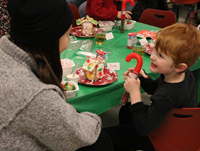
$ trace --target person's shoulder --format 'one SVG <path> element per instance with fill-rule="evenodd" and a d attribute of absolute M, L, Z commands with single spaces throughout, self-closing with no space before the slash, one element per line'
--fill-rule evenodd
<path fill-rule="evenodd" d="M 187 76 L 193 76 L 193 74 L 191 70 L 189 68 L 185 73 L 187 78 Z"/>

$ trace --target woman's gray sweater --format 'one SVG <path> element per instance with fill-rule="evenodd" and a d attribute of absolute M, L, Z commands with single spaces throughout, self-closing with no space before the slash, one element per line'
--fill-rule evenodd
<path fill-rule="evenodd" d="M 45 151 L 49 150 L 62 151 L 73 151 L 81 147 L 93 144 L 97 139 L 101 130 L 101 120 L 97 115 L 88 112 L 78 113 L 71 104 L 67 104 L 61 91 L 57 86 L 49 84 L 45 84 L 38 79 L 35 74 L 37 67 L 36 63 L 30 58 L 28 54 L 19 48 L 10 41 L 8 36 L 3 36 L 0 40 L 0 114 L 0 151 Z"/>

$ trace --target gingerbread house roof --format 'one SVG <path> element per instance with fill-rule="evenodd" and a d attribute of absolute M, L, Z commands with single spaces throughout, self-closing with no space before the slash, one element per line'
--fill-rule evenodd
<path fill-rule="evenodd" d="M 95 25 L 97 25 L 97 21 L 87 15 L 87 16 L 80 19 L 77 19 L 76 22 L 77 25 L 80 25 L 86 22 L 89 22 Z"/>
<path fill-rule="evenodd" d="M 96 68 L 94 67 L 98 67 L 95 65 L 98 65 L 102 63 L 102 64 L 107 62 L 104 61 L 106 60 L 104 60 L 100 57 L 96 57 L 98 58 L 94 58 L 86 59 L 88 60 L 84 63 L 82 68 L 85 70 L 90 71 L 92 71 Z"/>

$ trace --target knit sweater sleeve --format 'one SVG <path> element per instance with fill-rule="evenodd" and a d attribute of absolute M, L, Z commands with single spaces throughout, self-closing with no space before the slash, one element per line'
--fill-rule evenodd
<path fill-rule="evenodd" d="M 87 14 L 88 12 L 90 16 L 91 14 L 93 18 L 99 20 L 110 20 L 114 21 L 117 16 L 118 12 L 117 10 L 117 6 L 116 4 L 115 6 L 113 1 L 111 6 L 110 4 L 110 7 L 107 6 L 106 8 L 104 5 L 104 0 L 90 0 L 90 6 L 89 3 L 86 8 Z M 88 4 L 89 2 L 87 2 Z"/>
<path fill-rule="evenodd" d="M 62 99 L 58 93 L 53 90 L 44 90 L 34 97 L 34 98 L 20 114 L 18 117 L 19 122 L 21 126 L 24 131 L 29 133 L 32 135 L 42 143 L 53 150 L 57 151 L 63 150 L 72 151 L 76 150 L 81 147 L 90 145 L 94 143 L 97 139 L 100 133 L 101 129 L 101 119 L 95 114 L 87 112 L 79 113 L 74 109 L 74 107 L 67 103 Z"/>

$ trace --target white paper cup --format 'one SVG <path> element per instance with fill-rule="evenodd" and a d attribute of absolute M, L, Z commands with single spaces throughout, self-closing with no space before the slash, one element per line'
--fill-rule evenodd
<path fill-rule="evenodd" d="M 73 78 L 73 74 L 69 74 L 68 76 L 67 74 L 67 80 L 69 81 L 73 81 L 77 84 L 78 84 L 79 76 L 80 75 L 76 74 L 75 75 Z"/>
<path fill-rule="evenodd" d="M 63 72 L 63 77 L 62 75 L 63 80 L 66 80 L 68 74 L 71 74 L 72 70 L 75 65 L 73 61 L 74 60 L 65 59 L 61 59 L 61 63 Z M 68 64 L 67 68 L 64 63 L 67 63 Z"/>
<path fill-rule="evenodd" d="M 71 81 L 62 81 L 62 84 L 66 84 L 64 83 L 68 82 L 74 85 L 75 86 L 75 90 L 69 91 L 65 91 L 67 98 L 68 99 L 72 98 L 76 96 L 76 93 L 79 89 L 79 87 L 75 82 Z"/>

